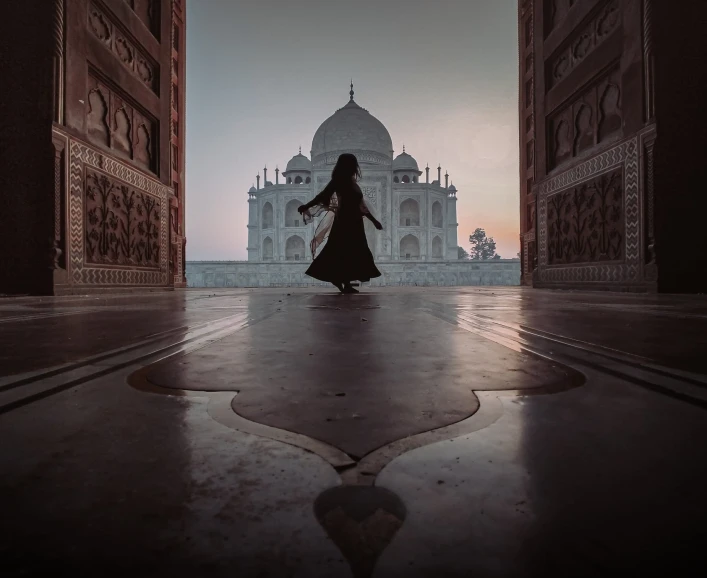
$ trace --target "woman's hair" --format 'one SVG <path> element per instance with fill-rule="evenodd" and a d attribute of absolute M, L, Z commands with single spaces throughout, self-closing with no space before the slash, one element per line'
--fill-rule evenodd
<path fill-rule="evenodd" d="M 356 156 L 347 152 L 339 156 L 337 163 L 332 172 L 332 181 L 338 183 L 347 181 L 354 177 L 358 180 L 362 177 L 361 172 Z"/>

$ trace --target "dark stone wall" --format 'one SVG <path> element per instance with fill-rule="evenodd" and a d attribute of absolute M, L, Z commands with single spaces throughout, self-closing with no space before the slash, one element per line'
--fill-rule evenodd
<path fill-rule="evenodd" d="M 676 292 L 706 292 L 707 242 L 704 235 L 705 203 L 704 169 L 707 135 L 705 110 L 707 75 L 707 2 L 670 3 L 657 0 L 519 0 L 521 119 L 521 240 L 523 244 L 524 283 L 532 273 L 534 287 Z M 537 251 L 537 267 L 533 270 L 532 250 Z M 530 170 L 535 183 L 530 188 Z M 532 64 L 527 60 L 532 47 Z"/>
<path fill-rule="evenodd" d="M 707 159 L 707 2 L 680 2 L 679 7 L 675 4 L 656 0 L 654 4 L 655 15 L 655 41 L 656 115 L 659 135 L 655 147 L 656 233 L 656 249 L 659 266 L 659 290 L 667 292 L 707 293 Z"/>
<path fill-rule="evenodd" d="M 2 84 L 0 94 L 0 294 L 46 294 L 52 291 L 53 194 L 54 188 L 54 151 L 52 145 L 52 42 L 53 5 L 49 0 L 7 0 L 0 3 L 0 76 Z"/>
<path fill-rule="evenodd" d="M 185 57 L 185 0 L 9 0 L 0 3 L 2 22 L 0 65 L 1 152 L 0 191 L 0 294 L 53 294 L 116 287 L 184 285 L 184 163 Z"/>

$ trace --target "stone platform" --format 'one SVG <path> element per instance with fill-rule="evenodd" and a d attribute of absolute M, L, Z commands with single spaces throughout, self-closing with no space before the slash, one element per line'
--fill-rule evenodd
<path fill-rule="evenodd" d="M 461 260 L 449 261 L 376 261 L 382 276 L 365 285 L 374 287 L 393 286 L 418 286 L 422 287 L 445 286 L 516 286 L 520 284 L 520 261 L 511 259 L 483 261 Z M 193 288 L 216 287 L 264 288 L 269 287 L 331 287 L 329 283 L 323 283 L 304 275 L 312 261 L 266 261 L 262 262 L 248 261 L 186 261 L 187 285 Z"/>
<path fill-rule="evenodd" d="M 366 288 L 360 295 L 340 295 L 325 289 L 189 290 L 158 294 L 0 300 L 0 463 L 2 467 L 3 522 L 0 542 L 3 576 L 88 575 L 114 576 L 345 577 L 512 576 L 701 575 L 707 513 L 703 451 L 707 436 L 707 298 L 558 292 L 505 287 L 465 288 Z"/>

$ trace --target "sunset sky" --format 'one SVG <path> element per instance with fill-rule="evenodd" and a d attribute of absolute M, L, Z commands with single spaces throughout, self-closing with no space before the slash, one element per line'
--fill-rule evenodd
<path fill-rule="evenodd" d="M 519 250 L 518 225 L 517 0 L 226 0 L 192 0 L 187 3 L 187 260 L 245 260 L 247 256 L 247 192 L 266 163 L 273 183 L 276 164 L 282 170 L 301 144 L 303 153 L 309 156 L 313 134 L 322 122 L 348 101 L 349 80 L 353 77 L 357 102 L 389 128 L 396 155 L 404 148 L 417 159 L 422 171 L 427 163 L 435 170 L 439 162 L 458 189 L 459 244 L 469 250 L 468 235 L 478 226 L 496 239 L 498 253 L 505 258 L 515 258 Z"/>

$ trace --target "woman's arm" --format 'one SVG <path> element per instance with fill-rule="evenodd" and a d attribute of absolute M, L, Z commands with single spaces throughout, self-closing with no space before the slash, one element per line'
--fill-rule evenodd
<path fill-rule="evenodd" d="M 371 221 L 378 230 L 382 230 L 383 228 L 382 224 L 369 212 L 364 213 L 365 218 L 366 217 Z"/>
<path fill-rule="evenodd" d="M 328 206 L 335 191 L 335 188 L 332 180 L 313 200 L 306 204 L 299 207 L 298 210 L 301 213 L 316 205 Z"/>

